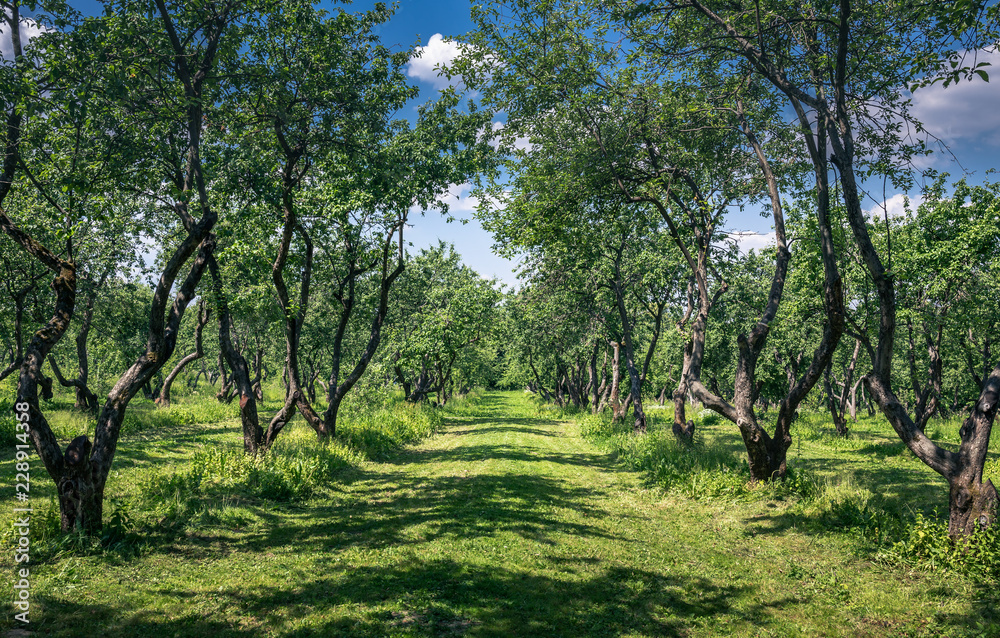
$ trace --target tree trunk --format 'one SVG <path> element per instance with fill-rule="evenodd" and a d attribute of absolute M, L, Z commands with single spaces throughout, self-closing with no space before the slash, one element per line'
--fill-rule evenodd
<path fill-rule="evenodd" d="M 180 360 L 166 377 L 155 400 L 156 405 L 163 408 L 170 407 L 170 392 L 172 384 L 181 371 L 190 363 L 203 357 L 202 332 L 204 327 L 209 321 L 211 310 L 207 309 L 204 300 L 199 302 L 195 335 L 196 351 L 187 355 Z"/>
<path fill-rule="evenodd" d="M 265 446 L 270 447 L 298 409 L 306 421 L 314 430 L 319 439 L 326 439 L 329 434 L 327 426 L 312 407 L 302 387 L 298 361 L 301 332 L 308 307 L 313 254 L 313 244 L 305 228 L 298 223 L 292 200 L 292 192 L 297 183 L 295 165 L 302 153 L 302 147 L 296 147 L 287 157 L 283 175 L 282 204 L 284 221 L 278 253 L 272 265 L 272 279 L 276 290 L 279 307 L 284 317 L 286 349 L 285 370 L 287 378 L 286 396 L 284 405 L 272 419 L 265 434 Z M 296 230 L 305 242 L 305 256 L 300 275 L 300 289 L 297 307 L 293 307 L 283 274 L 289 253 L 292 236 Z"/>
<path fill-rule="evenodd" d="M 264 441 L 264 433 L 259 421 L 256 401 L 249 375 L 249 367 L 245 359 L 234 346 L 232 340 L 232 319 L 219 266 L 213 256 L 209 263 L 217 305 L 219 329 L 220 358 L 220 369 L 224 371 L 223 355 L 233 371 L 231 379 L 220 391 L 220 396 L 228 394 L 228 384 L 236 384 L 240 397 L 239 406 L 245 454 L 253 456 L 263 449 Z"/>
<path fill-rule="evenodd" d="M 648 365 L 649 357 L 647 356 L 642 374 L 636 364 L 635 351 L 632 335 L 632 322 L 625 305 L 625 293 L 620 266 L 620 260 L 624 246 L 624 242 L 617 254 L 615 262 L 615 279 L 612 285 L 616 300 L 619 317 L 622 323 L 623 341 L 626 358 L 626 367 L 630 381 L 630 398 L 633 405 L 633 411 L 634 417 L 633 430 L 638 433 L 646 433 L 646 417 L 642 406 L 641 391 L 643 377 Z M 655 348 L 655 339 L 651 347 Z"/>
<path fill-rule="evenodd" d="M 831 377 L 832 360 L 824 372 L 824 384 L 829 412 L 834 423 L 836 432 L 842 437 L 846 437 L 848 433 L 845 416 L 841 409 L 841 402 L 834 392 Z M 846 394 L 846 390 L 841 391 Z"/>
<path fill-rule="evenodd" d="M 611 341 L 610 344 L 613 350 L 612 359 L 611 387 L 610 392 L 610 403 L 612 410 L 612 421 L 616 423 L 621 421 L 624 417 L 625 412 L 620 397 L 620 352 L 621 344 L 616 341 Z"/>
<path fill-rule="evenodd" d="M 381 277 L 378 306 L 369 331 L 369 339 L 365 349 L 352 370 L 344 380 L 340 381 L 340 364 L 342 356 L 342 337 L 349 318 L 349 310 L 341 319 L 338 329 L 338 337 L 334 348 L 332 372 L 327 385 L 328 406 L 324 416 L 330 436 L 336 436 L 336 422 L 341 404 L 349 392 L 361 378 L 380 345 L 384 323 L 388 313 L 388 300 L 391 287 L 405 269 L 405 256 L 403 240 L 404 223 L 398 225 L 398 241 L 395 267 L 389 271 L 390 262 L 389 255 L 396 229 L 388 234 L 384 243 L 381 264 Z M 402 369 L 395 365 L 396 377 L 402 379 Z M 409 394 L 409 387 L 404 378 L 403 383 L 405 394 Z M 352 309 L 354 293 L 352 280 L 350 293 Z"/>

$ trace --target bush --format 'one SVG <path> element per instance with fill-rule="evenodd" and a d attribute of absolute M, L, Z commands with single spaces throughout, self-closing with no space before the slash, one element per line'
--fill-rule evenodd
<path fill-rule="evenodd" d="M 979 578 L 995 579 L 1000 578 L 1000 529 L 995 525 L 985 529 L 980 529 L 965 539 L 953 540 L 948 536 L 947 521 L 926 519 L 918 512 L 913 523 L 908 526 L 904 539 L 895 543 L 880 558 L 916 564 L 931 570 L 940 569 L 949 570 Z"/>
<path fill-rule="evenodd" d="M 79 531 L 63 533 L 61 529 L 61 517 L 57 501 L 52 496 L 47 506 L 35 503 L 30 526 L 31 562 L 42 563 L 70 555 L 98 555 L 112 553 L 123 555 L 135 554 L 144 544 L 142 535 L 138 534 L 131 516 L 122 504 L 110 498 L 105 504 L 105 518 L 100 534 L 92 536 Z M 0 542 L 11 547 L 20 535 L 20 529 L 12 527 L 0 536 Z"/>
<path fill-rule="evenodd" d="M 189 472 L 188 484 L 200 491 L 209 491 L 217 487 L 236 488 L 255 497 L 273 500 L 301 500 L 309 497 L 315 489 L 325 484 L 335 471 L 359 463 L 361 459 L 354 451 L 336 443 L 324 445 L 316 443 L 312 445 L 295 444 L 284 446 L 255 457 L 245 455 L 242 450 L 234 448 L 207 448 L 195 454 Z"/>
<path fill-rule="evenodd" d="M 14 401 L 0 397 L 0 444 L 5 448 L 12 446 L 18 442 L 16 438 L 16 428 L 17 420 L 14 408 Z"/>
<path fill-rule="evenodd" d="M 192 511 L 200 500 L 216 499 L 221 496 L 249 498 L 276 501 L 298 501 L 307 499 L 318 489 L 326 485 L 337 470 L 359 464 L 362 460 L 357 453 L 335 442 L 325 445 L 315 442 L 310 444 L 294 441 L 258 456 L 247 456 L 241 449 L 234 447 L 208 447 L 196 452 L 189 467 L 178 473 L 157 473 L 148 477 L 139 488 L 142 499 L 163 509 L 164 519 L 175 519 Z"/>
<path fill-rule="evenodd" d="M 140 432 L 148 428 L 167 428 L 177 426 L 221 422 L 239 417 L 238 408 L 235 404 L 227 404 L 206 400 L 197 403 L 187 404 L 173 404 L 169 407 L 160 409 L 153 408 L 133 407 L 126 410 L 121 431 L 121 435 L 128 435 Z"/>

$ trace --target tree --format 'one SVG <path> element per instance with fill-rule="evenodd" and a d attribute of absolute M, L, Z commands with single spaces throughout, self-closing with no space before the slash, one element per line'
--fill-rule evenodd
<path fill-rule="evenodd" d="M 198 303 L 198 313 L 194 330 L 195 351 L 181 358 L 166 377 L 155 399 L 155 403 L 161 407 L 170 407 L 170 393 L 173 382 L 183 369 L 191 363 L 205 356 L 202 341 L 202 331 L 209 321 L 211 314 L 211 309 L 207 308 L 204 299 Z"/>
<path fill-rule="evenodd" d="M 463 264 L 452 246 L 440 244 L 435 247 L 421 251 L 406 270 L 397 291 L 397 315 L 391 340 L 395 349 L 392 359 L 393 369 L 408 401 L 419 402 L 434 394 L 438 405 L 444 405 L 452 396 L 455 383 L 454 372 L 461 356 L 479 344 L 486 343 L 494 322 L 494 312 L 500 296 L 493 281 L 484 279 Z"/>
<path fill-rule="evenodd" d="M 674 395 L 674 433 L 684 441 L 693 436 L 693 424 L 684 417 L 688 393 L 738 426 L 747 448 L 753 477 L 760 481 L 783 476 L 795 409 L 818 379 L 834 351 L 843 329 L 843 306 L 829 223 L 825 172 L 816 174 L 825 271 L 824 298 L 829 310 L 823 339 L 810 365 L 782 403 L 773 438 L 758 425 L 753 407 L 757 400 L 756 366 L 779 306 L 790 259 L 784 229 L 779 180 L 796 181 L 798 169 L 793 155 L 788 163 L 788 134 L 771 125 L 778 110 L 772 94 L 747 79 L 747 70 L 719 55 L 679 56 L 663 51 L 674 46 L 643 35 L 654 30 L 629 18 L 620 25 L 634 35 L 627 54 L 601 43 L 609 15 L 600 4 L 570 7 L 551 2 L 539 15 L 525 3 L 513 3 L 513 7 L 483 13 L 473 42 L 479 49 L 472 55 L 471 76 L 487 86 L 486 98 L 508 113 L 505 128 L 530 137 L 534 148 L 517 154 L 511 172 L 535 172 L 533 187 L 517 189 L 537 207 L 539 201 L 550 201 L 549 211 L 569 207 L 580 192 L 617 196 L 626 203 L 649 208 L 686 263 L 691 281 L 688 308 L 679 324 L 688 332 L 680 381 Z M 722 219 L 729 207 L 756 198 L 765 191 L 774 215 L 778 247 L 770 292 L 760 316 L 749 334 L 739 338 L 733 405 L 701 381 L 709 317 L 728 285 L 716 264 Z M 770 160 L 778 156 L 792 167 L 776 175 Z M 506 59 L 502 72 L 486 67 L 493 56 Z M 541 174 L 550 181 L 543 189 L 539 184 Z"/>
<path fill-rule="evenodd" d="M 106 119 L 90 116 L 88 134 L 96 140 L 127 139 L 126 146 L 149 152 L 143 159 L 153 158 L 168 168 L 166 177 L 173 189 L 165 193 L 162 181 L 155 184 L 153 193 L 176 215 L 184 234 L 177 245 L 166 248 L 164 266 L 153 293 L 145 351 L 117 381 L 97 419 L 93 444 L 86 435 L 75 438 L 64 454 L 39 407 L 37 392 L 43 361 L 67 329 L 73 315 L 77 283 L 77 268 L 72 249 L 72 233 L 65 236 L 67 258 L 63 258 L 31 237 L 4 215 L 0 216 L 0 227 L 26 251 L 58 275 L 52 284 L 56 294 L 55 313 L 44 328 L 37 332 L 26 350 L 18 387 L 18 402 L 28 406 L 30 436 L 51 477 L 57 484 L 63 529 L 99 530 L 102 524 L 104 486 L 108 478 L 126 408 L 132 398 L 164 364 L 173 352 L 181 319 L 216 243 L 211 233 L 217 214 L 210 204 L 200 152 L 207 104 L 211 103 L 212 72 L 222 44 L 234 23 L 238 2 L 203 5 L 186 12 L 171 11 L 164 2 L 157 2 L 155 8 L 139 7 L 125 1 L 120 7 L 126 15 L 113 14 L 101 21 L 87 23 L 92 28 L 83 42 L 60 39 L 55 51 L 71 57 L 72 68 L 93 74 L 92 56 L 104 56 L 98 94 L 106 98 L 91 108 Z M 18 146 L 31 134 L 22 134 L 21 127 L 47 126 L 47 113 L 31 100 L 41 93 L 20 90 L 9 109 L 4 176 L 0 189 L 0 206 L 10 188 L 16 168 L 24 167 L 25 151 Z M 133 135 L 132 118 L 122 118 L 121 99 L 127 95 L 135 117 L 146 117 L 166 143 L 152 149 Z M 27 86 L 29 64 L 19 41 L 18 29 L 14 26 L 16 80 Z M 72 228 L 73 214 L 52 197 L 45 198 Z M 119 186 L 127 176 L 113 172 L 105 176 Z M 190 271 L 175 287 L 183 266 L 192 259 Z M 16 5 L 9 21 L 16 26 L 19 20 Z M 24 174 L 38 187 L 40 182 L 25 169 Z M 63 91 L 72 105 L 73 91 Z M 194 217 L 192 208 L 199 208 L 200 220 Z M 67 86 L 79 77 L 69 76 Z"/>
<path fill-rule="evenodd" d="M 337 414 L 344 397 L 359 380 L 379 346 L 391 287 L 404 268 L 403 233 L 411 208 L 430 209 L 449 184 L 466 181 L 483 149 L 477 138 L 483 116 L 459 109 L 460 98 L 451 91 L 420 107 L 415 124 L 392 118 L 416 92 L 402 73 L 410 52 L 391 52 L 380 44 L 375 32 L 392 14 L 384 5 L 356 16 L 342 11 L 330 16 L 304 2 L 288 3 L 267 16 L 266 27 L 249 38 L 247 54 L 234 65 L 232 93 L 239 96 L 235 120 L 245 124 L 230 132 L 235 158 L 244 169 L 236 186 L 253 195 L 243 206 L 267 227 L 279 219 L 279 240 L 270 262 L 273 288 L 284 325 L 286 394 L 284 406 L 263 429 L 258 422 L 246 364 L 230 346 L 232 339 L 220 333 L 220 342 L 239 389 L 246 450 L 251 453 L 269 447 L 294 415 L 300 411 L 321 439 L 335 435 Z M 328 407 L 322 416 L 313 408 L 300 366 L 303 332 L 316 293 L 329 293 L 338 303 L 318 306 L 338 314 L 330 360 L 332 370 L 327 385 Z M 370 272 L 378 278 L 379 293 L 374 297 L 367 343 L 352 369 L 343 376 L 343 336 L 356 310 L 356 282 Z M 333 285 L 314 288 L 314 270 L 318 255 L 335 279 Z M 232 323 L 231 313 L 219 307 L 220 331 Z M 213 268 L 219 275 L 215 287 L 218 299 L 224 292 L 221 269 Z"/>
<path fill-rule="evenodd" d="M 917 128 L 898 89 L 908 86 L 939 61 L 951 58 L 950 48 L 964 34 L 982 35 L 984 31 L 969 27 L 964 15 L 959 21 L 954 13 L 915 8 L 908 3 L 841 0 L 837 2 L 804 3 L 792 13 L 781 3 L 757 3 L 747 6 L 688 0 L 634 5 L 634 15 L 652 19 L 656 25 L 695 24 L 699 35 L 678 46 L 696 55 L 702 46 L 720 47 L 736 53 L 752 67 L 754 73 L 783 94 L 797 115 L 819 182 L 827 179 L 830 161 L 836 167 L 847 220 L 865 268 L 874 285 L 879 309 L 877 337 L 873 340 L 858 332 L 873 366 L 863 382 L 903 442 L 921 460 L 948 480 L 950 492 L 949 533 L 953 536 L 971 534 L 977 525 L 991 525 L 996 515 L 998 494 L 991 482 L 982 483 L 982 471 L 1000 389 L 1000 361 L 993 370 L 962 429 L 959 452 L 945 449 L 930 441 L 893 391 L 892 368 L 898 316 L 895 277 L 874 242 L 861 205 L 859 179 L 870 173 L 886 175 L 905 186 L 908 174 L 894 169 L 923 148 L 904 142 L 903 124 Z M 977 13 L 984 3 L 971 3 L 972 13 Z M 983 42 L 971 42 L 971 48 L 978 48 Z M 644 25 L 645 33 L 658 32 Z"/>

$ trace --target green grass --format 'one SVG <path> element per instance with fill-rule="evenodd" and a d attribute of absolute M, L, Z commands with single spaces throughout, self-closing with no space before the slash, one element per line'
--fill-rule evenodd
<path fill-rule="evenodd" d="M 808 439 L 792 450 L 790 462 L 819 486 L 817 493 L 700 494 L 661 487 L 646 470 L 629 470 L 619 453 L 583 439 L 580 426 L 557 411 L 539 409 L 518 393 L 493 394 L 427 415 L 403 413 L 395 420 L 364 416 L 357 427 L 392 430 L 379 435 L 351 434 L 332 446 L 318 446 L 307 426 L 293 424 L 271 461 L 249 462 L 239 457 L 239 423 L 150 427 L 122 439 L 109 491 L 113 536 L 101 546 L 72 537 L 39 539 L 39 562 L 32 565 L 32 628 L 38 635 L 73 636 L 553 636 L 996 636 L 996 584 L 948 571 L 934 571 L 866 554 L 853 528 L 837 529 L 857 511 L 901 502 L 921 513 L 944 501 L 943 484 L 891 448 L 891 440 L 857 433 L 857 451 Z M 717 423 L 700 427 L 702 453 L 687 473 L 713 473 L 719 465 L 739 469 L 741 442 L 733 427 Z M 268 497 L 267 480 L 309 488 Z M 44 508 L 47 486 L 40 476 L 35 504 Z M 10 455 L 4 451 L 3 476 L 12 477 Z M 887 445 L 886 456 L 859 449 Z"/>
<path fill-rule="evenodd" d="M 612 424 L 608 415 L 578 415 L 585 437 L 617 455 L 629 466 L 642 471 L 650 483 L 687 498 L 729 501 L 791 501 L 784 516 L 793 524 L 820 533 L 841 532 L 853 542 L 855 555 L 885 562 L 916 565 L 929 569 L 947 569 L 995 581 L 1000 580 L 1000 536 L 992 531 L 980 534 L 966 545 L 953 543 L 947 536 L 947 484 L 910 453 L 881 416 L 860 418 L 847 437 L 838 436 L 825 413 L 802 412 L 793 427 L 793 446 L 788 453 L 788 479 L 773 483 L 751 483 L 745 450 L 734 426 L 710 411 L 698 411 L 695 444 L 689 447 L 678 444 L 671 432 L 672 409 L 651 411 L 647 435 L 634 436 L 628 423 Z M 961 419 L 932 420 L 927 434 L 941 445 L 956 449 Z M 1000 484 L 1000 459 L 994 442 L 984 475 Z"/>

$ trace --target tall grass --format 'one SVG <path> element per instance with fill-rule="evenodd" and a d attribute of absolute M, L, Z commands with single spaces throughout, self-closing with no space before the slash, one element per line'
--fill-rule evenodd
<path fill-rule="evenodd" d="M 123 423 L 120 455 L 125 464 L 123 473 L 109 483 L 104 529 L 99 537 L 60 533 L 59 509 L 54 497 L 36 502 L 32 528 L 32 560 L 44 561 L 71 554 L 140 552 L 157 538 L 172 537 L 203 527 L 241 528 L 266 525 L 262 514 L 271 504 L 320 500 L 330 496 L 343 472 L 385 458 L 401 447 L 428 437 L 442 425 L 442 411 L 423 405 L 410 405 L 388 394 L 369 403 L 356 399 L 346 405 L 339 417 L 336 437 L 321 442 L 299 416 L 294 419 L 267 453 L 248 457 L 243 451 L 239 434 L 238 405 L 220 403 L 213 397 L 177 401 L 168 408 L 158 408 L 140 396 L 128 410 Z M 72 408 L 72 401 L 62 395 L 43 406 L 56 435 L 62 440 L 93 433 L 94 417 Z M 130 466 L 126 460 L 130 454 L 129 439 L 142 432 L 141 458 L 169 460 Z M 183 436 L 193 451 L 180 458 L 172 454 L 174 440 L 167 434 L 179 426 L 186 426 Z M 0 433 L 14 435 L 13 406 L 0 398 Z M 3 533 L 0 542 L 7 542 L 20 532 L 12 529 Z M 224 422 L 222 428 L 201 429 L 192 426 Z"/>
<path fill-rule="evenodd" d="M 770 483 L 753 483 L 745 460 L 739 455 L 728 450 L 707 445 L 699 432 L 701 427 L 717 423 L 719 418 L 714 412 L 702 411 L 696 415 L 696 436 L 692 445 L 686 445 L 678 442 L 671 431 L 672 415 L 647 415 L 647 434 L 634 434 L 629 423 L 612 423 L 608 414 L 578 416 L 583 436 L 611 451 L 632 468 L 644 471 L 651 481 L 669 491 L 697 499 L 722 497 L 740 500 L 755 500 L 765 498 L 782 498 L 793 495 L 807 497 L 815 493 L 818 487 L 816 479 L 805 473 L 790 472 L 785 481 Z"/>
<path fill-rule="evenodd" d="M 370 460 L 383 460 L 387 455 L 401 447 L 418 441 L 429 436 L 442 425 L 441 411 L 422 404 L 413 405 L 400 401 L 365 410 L 353 405 L 348 414 L 343 414 L 338 421 L 337 440 Z"/>
<path fill-rule="evenodd" d="M 882 486 L 859 483 L 848 474 L 831 473 L 822 477 L 790 468 L 786 480 L 763 484 L 751 482 L 744 451 L 720 444 L 717 436 L 706 442 L 706 430 L 722 420 L 717 414 L 704 410 L 696 414 L 696 437 L 693 445 L 680 445 L 672 435 L 669 409 L 648 415 L 648 434 L 635 435 L 629 423 L 613 424 L 607 414 L 577 416 L 583 435 L 616 455 L 630 467 L 643 471 L 651 482 L 674 494 L 695 499 L 729 499 L 735 501 L 788 500 L 786 513 L 805 529 L 820 533 L 835 533 L 849 535 L 860 553 L 881 562 L 922 566 L 926 569 L 945 569 L 993 581 L 1000 580 L 1000 528 L 983 529 L 964 541 L 954 541 L 947 536 L 947 515 L 927 515 Z M 877 465 L 884 464 L 884 459 L 911 456 L 880 415 L 859 418 L 848 437 L 838 436 L 826 413 L 804 411 L 797 417 L 793 431 L 796 442 L 834 452 L 833 457 Z M 935 420 L 928 428 L 928 435 L 947 445 L 956 438 L 961 419 Z M 983 476 L 1000 485 L 1000 457 L 988 461 Z M 929 472 L 916 462 L 902 472 Z"/>

